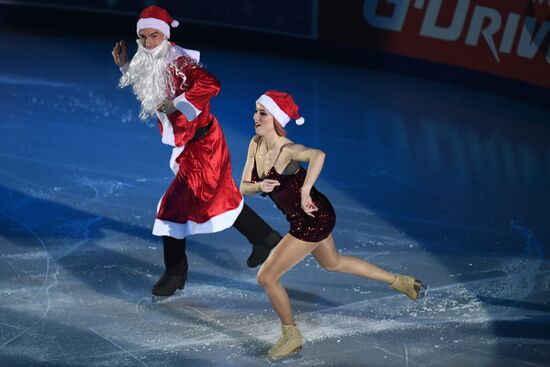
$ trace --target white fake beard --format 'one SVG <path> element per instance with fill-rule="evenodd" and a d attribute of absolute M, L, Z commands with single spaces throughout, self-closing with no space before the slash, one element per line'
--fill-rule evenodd
<path fill-rule="evenodd" d="M 168 59 L 166 56 L 170 50 L 171 45 L 166 39 L 162 43 L 152 49 L 146 49 L 137 39 L 138 50 L 130 62 L 128 70 L 119 80 L 119 87 L 123 88 L 131 85 L 137 98 L 141 103 L 140 119 L 144 121 L 150 116 L 154 116 L 158 105 L 166 99 L 171 98 L 174 92 L 173 81 L 168 68 Z"/>

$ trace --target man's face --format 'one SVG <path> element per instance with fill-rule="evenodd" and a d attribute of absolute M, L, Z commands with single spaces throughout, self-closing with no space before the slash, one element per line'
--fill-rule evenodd
<path fill-rule="evenodd" d="M 148 49 L 152 49 L 159 45 L 165 38 L 164 34 L 160 30 L 153 28 L 145 28 L 140 30 L 139 34 L 140 42 L 142 46 Z"/>

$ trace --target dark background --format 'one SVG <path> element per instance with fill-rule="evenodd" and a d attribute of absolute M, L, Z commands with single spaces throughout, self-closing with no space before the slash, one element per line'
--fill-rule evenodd
<path fill-rule="evenodd" d="M 286 57 L 312 59 L 322 62 L 344 64 L 380 69 L 453 84 L 519 100 L 529 103 L 546 107 L 550 98 L 550 91 L 545 88 L 481 72 L 458 67 L 350 46 L 354 42 L 342 43 L 319 40 L 317 36 L 320 4 L 325 0 L 303 0 L 257 1 L 247 0 L 225 1 L 221 0 L 181 1 L 80 0 L 28 1 L 0 1 L 0 31 L 4 37 L 14 34 L 63 35 L 70 37 L 82 37 L 82 43 L 87 39 L 127 40 L 131 46 L 135 37 L 135 25 L 139 12 L 143 7 L 154 4 L 167 8 L 175 19 L 180 20 L 180 26 L 172 31 L 172 40 L 185 47 L 199 49 L 207 47 L 247 52 L 280 55 Z M 347 19 L 341 13 L 330 26 L 336 29 Z"/>

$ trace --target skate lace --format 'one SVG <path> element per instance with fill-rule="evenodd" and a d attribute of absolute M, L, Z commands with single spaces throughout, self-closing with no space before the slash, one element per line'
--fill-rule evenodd
<path fill-rule="evenodd" d="M 281 335 L 274 346 L 274 349 L 279 349 L 288 343 L 291 339 L 292 334 L 293 333 L 289 332 L 288 333 Z"/>
<path fill-rule="evenodd" d="M 274 349 L 278 349 L 280 348 L 286 343 L 288 338 L 287 338 L 284 336 L 280 336 L 277 341 L 275 345 L 274 344 Z"/>

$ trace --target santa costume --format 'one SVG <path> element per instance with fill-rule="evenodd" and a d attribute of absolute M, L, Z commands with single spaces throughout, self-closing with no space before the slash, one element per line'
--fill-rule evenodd
<path fill-rule="evenodd" d="M 229 153 L 225 137 L 217 120 L 210 112 L 210 99 L 220 92 L 220 82 L 199 64 L 199 52 L 182 48 L 173 43 L 165 43 L 145 52 L 163 60 L 165 66 L 158 74 L 158 78 L 166 77 L 166 83 L 159 88 L 150 88 L 144 92 L 138 88 L 139 78 L 132 78 L 140 73 L 138 52 L 130 63 L 120 68 L 123 73 L 120 86 L 131 85 L 142 104 L 142 115 L 146 106 L 150 106 L 147 111 L 156 115 L 163 143 L 173 147 L 170 166 L 176 176 L 159 202 L 152 234 L 163 237 L 166 272 L 153 288 L 154 295 L 171 295 L 178 288 L 184 287 L 187 271 L 187 258 L 185 254 L 185 237 L 193 234 L 218 232 L 233 225 L 253 244 L 253 252 L 247 261 L 248 266 L 254 267 L 262 263 L 281 237 L 251 209 L 244 204 L 244 200 L 232 177 Z M 170 28 L 179 25 L 164 8 L 149 6 L 141 12 L 137 25 L 137 32 L 151 28 L 161 31 L 167 40 L 170 36 Z M 150 107 L 165 99 L 172 100 L 176 111 L 166 113 Z M 149 76 L 149 70 L 144 70 L 141 75 Z M 160 96 L 160 100 L 149 100 Z"/>
<path fill-rule="evenodd" d="M 232 226 L 242 209 L 243 199 L 232 177 L 230 160 L 226 141 L 218 121 L 210 112 L 210 100 L 220 92 L 219 81 L 199 65 L 200 52 L 183 49 L 171 42 L 165 56 L 169 77 L 170 90 L 167 97 L 173 100 L 176 112 L 170 113 L 155 111 L 162 138 L 162 142 L 173 147 L 170 167 L 176 176 L 159 202 L 153 233 L 158 236 L 168 236 L 180 239 L 192 234 L 217 232 Z M 137 23 L 137 33 L 146 28 L 159 29 L 168 39 L 170 35 L 170 25 L 177 27 L 178 23 L 165 10 L 156 6 L 151 6 L 143 10 Z"/>

